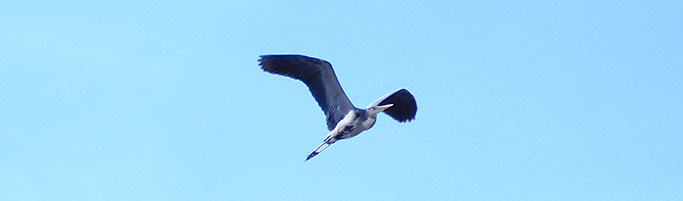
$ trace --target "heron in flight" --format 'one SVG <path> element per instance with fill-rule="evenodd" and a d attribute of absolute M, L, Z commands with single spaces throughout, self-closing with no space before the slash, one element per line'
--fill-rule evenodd
<path fill-rule="evenodd" d="M 414 119 L 417 111 L 417 106 L 413 96 L 407 89 L 399 89 L 383 96 L 367 106 L 363 109 L 355 107 L 350 101 L 344 92 L 338 80 L 330 63 L 321 59 L 300 55 L 262 55 L 259 60 L 259 64 L 264 71 L 271 73 L 285 76 L 302 81 L 306 84 L 316 101 L 327 117 L 327 126 L 330 132 L 321 144 L 311 151 L 306 157 L 306 161 L 317 155 L 332 144 L 339 140 L 353 137 L 366 130 L 370 129 L 375 123 L 377 114 L 383 112 L 400 122 L 406 122 Z"/>

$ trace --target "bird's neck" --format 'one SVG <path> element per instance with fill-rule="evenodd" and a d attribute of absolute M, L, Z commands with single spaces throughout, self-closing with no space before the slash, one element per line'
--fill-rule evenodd
<path fill-rule="evenodd" d="M 376 114 L 370 114 L 372 113 L 365 111 L 367 110 L 359 110 L 359 118 L 360 122 L 359 122 L 362 126 L 364 130 L 366 130 L 372 127 L 374 124 L 376 120 Z"/>
<path fill-rule="evenodd" d="M 364 118 L 369 119 L 375 119 L 378 113 L 375 113 L 369 112 L 366 110 L 364 110 L 364 114 L 363 112 Z"/>
<path fill-rule="evenodd" d="M 376 114 L 371 114 L 371 112 L 366 111 L 368 110 L 363 109 L 359 109 L 358 112 L 358 116 L 363 120 L 369 119 L 373 119 L 376 118 Z"/>

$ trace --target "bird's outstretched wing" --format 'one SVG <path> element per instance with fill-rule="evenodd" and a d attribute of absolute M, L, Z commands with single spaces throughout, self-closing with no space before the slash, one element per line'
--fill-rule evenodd
<path fill-rule="evenodd" d="M 329 130 L 332 130 L 345 114 L 354 109 L 354 107 L 344 92 L 338 81 L 330 63 L 324 60 L 300 55 L 261 55 L 259 61 L 261 67 L 264 71 L 289 77 L 300 80 L 306 84 L 315 99 L 327 117 L 327 125 Z"/>
<path fill-rule="evenodd" d="M 409 91 L 405 89 L 400 89 L 393 92 L 389 93 L 370 104 L 367 107 L 383 105 L 389 104 L 393 104 L 393 106 L 383 111 L 388 115 L 400 122 L 410 121 L 414 119 L 417 111 L 417 107 L 416 102 L 413 95 Z"/>

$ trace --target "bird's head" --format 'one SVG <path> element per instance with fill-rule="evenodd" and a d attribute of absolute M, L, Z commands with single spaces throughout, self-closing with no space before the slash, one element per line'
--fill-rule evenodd
<path fill-rule="evenodd" d="M 385 105 L 373 106 L 366 108 L 366 111 L 369 116 L 373 116 L 373 117 L 377 115 L 378 113 L 382 112 L 387 109 L 393 106 L 393 104 L 387 104 Z"/>

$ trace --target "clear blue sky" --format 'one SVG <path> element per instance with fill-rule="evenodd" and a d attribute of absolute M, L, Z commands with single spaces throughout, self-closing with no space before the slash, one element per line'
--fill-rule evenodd
<path fill-rule="evenodd" d="M 0 2 L 0 200 L 486 200 L 683 200 L 683 3 L 676 1 L 351 1 L 336 2 L 273 1 L 29 1 Z M 397 88 L 408 88 L 416 97 L 419 108 L 415 122 L 400 124 L 383 114 L 373 129 L 354 138 L 337 143 L 310 161 L 304 162 L 305 154 L 321 142 L 327 133 L 324 116 L 302 82 L 262 72 L 256 64 L 259 54 L 298 53 L 330 60 L 351 100 L 360 107 Z"/>

